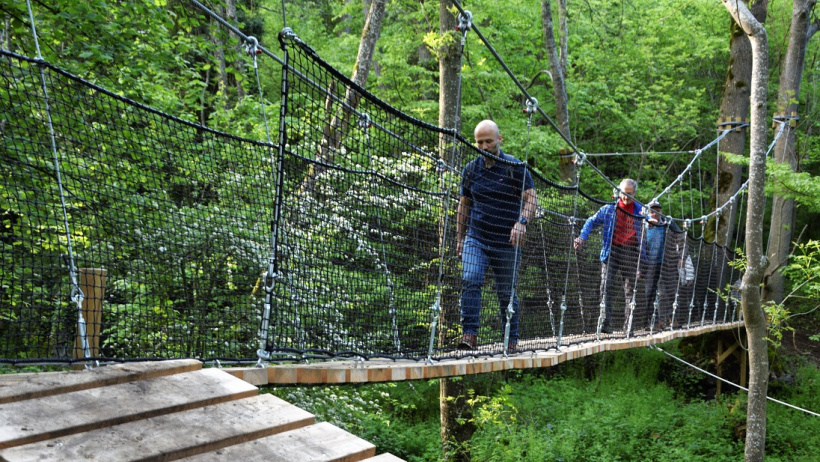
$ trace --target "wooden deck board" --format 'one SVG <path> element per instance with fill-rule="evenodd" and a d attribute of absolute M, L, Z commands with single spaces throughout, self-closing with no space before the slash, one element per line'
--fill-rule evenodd
<path fill-rule="evenodd" d="M 0 375 L 0 404 L 100 387 L 160 377 L 202 369 L 202 362 L 191 359 L 165 361 L 117 364 L 89 370 L 41 373 L 11 374 Z"/>
<path fill-rule="evenodd" d="M 363 462 L 404 462 L 404 460 L 397 457 L 392 454 L 388 453 L 384 453 L 367 459 L 364 459 Z"/>
<path fill-rule="evenodd" d="M 230 462 L 234 461 L 249 462 L 355 462 L 367 459 L 375 455 L 375 446 L 368 442 L 328 423 L 324 422 L 271 436 L 184 459 L 189 462 Z"/>
<path fill-rule="evenodd" d="M 256 387 L 216 369 L 205 369 L 174 375 L 78 391 L 5 404 L 0 409 L 0 449 L 31 443 L 159 415 L 257 395 L 258 391 Z"/>
<path fill-rule="evenodd" d="M 644 347 L 667 342 L 674 339 L 700 335 L 705 333 L 742 327 L 742 322 L 659 332 L 627 339 L 619 338 L 603 338 L 597 342 L 594 336 L 587 336 L 588 342 L 578 342 L 558 349 L 527 351 L 505 357 L 501 355 L 444 360 L 427 364 L 423 361 L 403 360 L 333 361 L 304 364 L 290 364 L 267 366 L 267 383 L 259 372 L 261 368 L 226 368 L 225 371 L 239 378 L 245 378 L 256 385 L 331 384 L 382 382 L 427 379 L 476 374 L 506 370 L 550 367 L 566 361 L 603 352 Z M 533 345 L 544 344 L 544 339 L 528 341 Z M 519 343 L 523 349 L 529 348 L 527 339 Z"/>
<path fill-rule="evenodd" d="M 166 415 L 30 444 L 0 451 L 0 458 L 10 462 L 37 460 L 42 461 L 89 460 L 124 462 L 149 459 L 156 460 L 170 460 L 195 455 L 314 424 L 314 416 L 268 393 L 248 398 Z"/>

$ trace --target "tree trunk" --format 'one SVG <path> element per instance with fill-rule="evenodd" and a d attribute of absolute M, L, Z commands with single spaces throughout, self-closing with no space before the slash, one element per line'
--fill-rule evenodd
<path fill-rule="evenodd" d="M 562 74 L 566 80 L 567 72 L 568 50 L 568 33 L 566 0 L 558 0 L 559 10 L 559 54 Z"/>
<path fill-rule="evenodd" d="M 234 55 L 232 61 L 237 75 L 244 76 L 245 74 L 245 63 L 242 57 L 242 43 L 238 36 L 233 31 L 229 30 L 229 34 L 231 39 L 232 45 L 231 49 Z M 236 11 L 235 0 L 226 0 L 226 14 L 229 21 L 236 23 Z M 235 81 L 237 93 L 237 102 L 241 101 L 244 97 L 245 93 L 240 80 Z"/>
<path fill-rule="evenodd" d="M 542 23 L 546 52 L 549 60 L 552 77 L 552 84 L 556 110 L 556 120 L 558 129 L 570 140 L 570 127 L 568 111 L 568 101 L 565 82 L 566 50 L 562 49 L 563 55 L 560 61 L 556 48 L 550 3 L 550 0 L 542 0 Z M 573 185 L 576 179 L 574 158 L 562 155 L 559 159 L 559 174 L 562 181 Z M 564 38 L 562 42 L 562 47 L 566 46 Z"/>
<path fill-rule="evenodd" d="M 752 52 L 749 40 L 737 22 L 732 21 L 730 28 L 730 63 L 726 78 L 721 102 L 719 119 L 725 121 L 742 121 L 748 118 L 750 90 L 750 84 L 752 73 Z M 725 203 L 738 191 L 742 183 L 742 167 L 729 162 L 721 155 L 718 167 L 718 184 L 715 196 L 715 209 Z M 717 231 L 715 228 L 714 219 L 710 219 L 705 230 L 705 236 L 721 245 L 731 245 L 732 240 L 728 233 L 735 228 L 736 205 L 719 217 Z M 733 154 L 744 155 L 746 130 L 737 130 L 728 134 L 719 144 L 720 151 Z M 755 18 L 762 24 L 766 17 L 768 0 L 758 0 L 752 5 L 751 10 Z"/>
<path fill-rule="evenodd" d="M 466 445 L 475 431 L 470 408 L 466 402 L 466 377 L 440 379 L 440 405 L 441 437 L 443 452 L 443 460 L 450 461 L 466 462 L 470 460 L 469 450 Z M 449 12 L 453 9 L 452 0 L 441 0 L 440 5 L 440 35 L 450 34 L 453 38 L 442 49 L 438 50 L 440 75 L 439 102 L 439 126 L 461 130 L 459 95 L 458 86 L 461 60 L 460 55 L 460 34 L 453 33 L 458 19 Z M 456 297 L 442 297 L 442 311 L 440 317 L 443 333 L 453 330 L 447 327 L 458 318 L 457 305 L 445 301 Z M 450 151 L 453 140 L 449 135 L 441 134 L 439 142 L 439 155 L 447 164 L 460 165 L 462 159 L 451 159 Z M 439 225 L 439 233 L 440 245 L 447 245 L 444 241 L 444 223 L 443 218 Z"/>
<path fill-rule="evenodd" d="M 751 130 L 748 208 L 746 226 L 746 237 L 747 267 L 741 283 L 741 303 L 747 335 L 749 353 L 750 373 L 747 418 L 747 432 L 745 446 L 745 461 L 764 461 L 765 450 L 767 390 L 769 369 L 766 320 L 762 307 L 759 287 L 767 264 L 763 249 L 763 220 L 765 205 L 764 188 L 765 184 L 767 117 L 766 95 L 768 71 L 768 43 L 766 30 L 755 18 L 744 3 L 731 0 L 724 0 L 724 5 L 749 38 L 752 49 L 751 112 Z"/>
<path fill-rule="evenodd" d="M 356 61 L 351 80 L 363 88 L 365 87 L 385 13 L 386 0 L 373 0 L 363 29 Z M 316 157 L 317 162 L 331 164 L 333 161 L 333 157 L 346 133 L 353 113 L 349 108 L 356 109 L 361 97 L 358 91 L 348 88 L 345 93 L 345 106 L 338 109 L 342 113 L 333 117 L 330 123 L 323 128 L 323 137 L 320 143 Z M 311 165 L 300 187 L 300 192 L 313 195 L 315 191 L 316 178 L 327 169 L 318 163 Z M 329 100 L 331 107 L 333 102 Z"/>
<path fill-rule="evenodd" d="M 12 18 L 7 13 L 3 15 L 3 32 L 0 36 L 0 45 L 3 49 L 10 50 L 9 45 L 10 40 L 9 39 L 11 29 L 10 26 L 10 19 Z"/>
<path fill-rule="evenodd" d="M 783 61 L 779 84 L 776 113 L 788 115 L 798 113 L 798 104 L 800 87 L 805 61 L 805 55 L 808 42 L 817 27 L 809 29 L 811 20 L 810 14 L 817 0 L 793 0 L 793 9 L 788 48 Z M 767 252 L 769 263 L 764 281 L 763 299 L 779 303 L 783 301 L 785 281 L 780 270 L 786 262 L 790 253 L 795 208 L 793 199 L 789 199 L 774 194 L 772 208 L 769 245 Z M 795 131 L 787 124 L 775 147 L 774 160 L 779 163 L 788 163 L 792 171 L 796 171 L 797 165 L 795 150 Z"/>
<path fill-rule="evenodd" d="M 218 72 L 216 76 L 216 84 L 217 92 L 227 103 L 226 86 L 227 76 L 226 67 L 224 45 L 221 35 L 221 28 L 215 24 L 212 28 L 212 39 L 216 46 L 214 52 L 217 63 Z"/>

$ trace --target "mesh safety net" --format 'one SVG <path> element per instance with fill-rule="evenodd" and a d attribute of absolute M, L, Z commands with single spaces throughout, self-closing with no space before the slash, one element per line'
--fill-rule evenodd
<path fill-rule="evenodd" d="M 592 339 L 643 335 L 662 329 L 734 322 L 738 316 L 735 301 L 718 296 L 740 275 L 729 266 L 735 255 L 727 248 L 691 236 L 668 221 L 650 227 L 643 214 L 629 214 L 572 187 L 552 183 L 522 160 L 522 153 L 506 153 L 506 158 L 488 158 L 461 134 L 416 120 L 373 96 L 322 60 L 298 36 L 281 34 L 285 57 L 279 145 L 242 139 L 172 117 L 103 90 L 50 65 L 0 51 L 2 162 L 0 169 L 0 362 L 86 361 L 77 327 L 80 311 L 84 315 L 91 359 L 126 361 L 161 358 L 192 358 L 243 361 L 344 357 L 445 358 L 544 349 Z M 522 214 L 528 218 L 519 247 L 504 242 Z M 591 224 L 584 247 L 573 246 L 588 219 L 608 213 L 612 220 Z M 463 193 L 470 195 L 470 213 L 458 218 Z M 475 333 L 475 345 L 462 344 L 467 331 Z M 459 219 L 466 227 L 459 255 Z M 535 196 L 528 210 L 524 190 Z"/>

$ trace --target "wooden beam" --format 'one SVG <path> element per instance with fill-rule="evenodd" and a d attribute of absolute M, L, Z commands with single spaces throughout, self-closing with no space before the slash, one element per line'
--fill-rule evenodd
<path fill-rule="evenodd" d="M 100 331 L 102 320 L 102 307 L 107 279 L 107 270 L 94 268 L 79 268 L 80 288 L 84 296 L 82 304 L 83 317 L 86 324 L 86 335 L 88 340 L 91 357 L 99 357 L 99 351 Z M 76 359 L 84 358 L 83 344 L 78 327 L 73 350 L 73 357 Z"/>

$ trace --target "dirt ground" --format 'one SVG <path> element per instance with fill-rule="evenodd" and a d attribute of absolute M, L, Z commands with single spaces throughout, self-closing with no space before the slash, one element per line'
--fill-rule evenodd
<path fill-rule="evenodd" d="M 783 340 L 780 353 L 785 356 L 801 356 L 820 367 L 820 341 L 812 340 L 808 337 L 820 335 L 820 317 L 811 315 L 808 315 L 802 318 L 793 318 L 789 324 L 795 331 L 784 333 Z"/>

